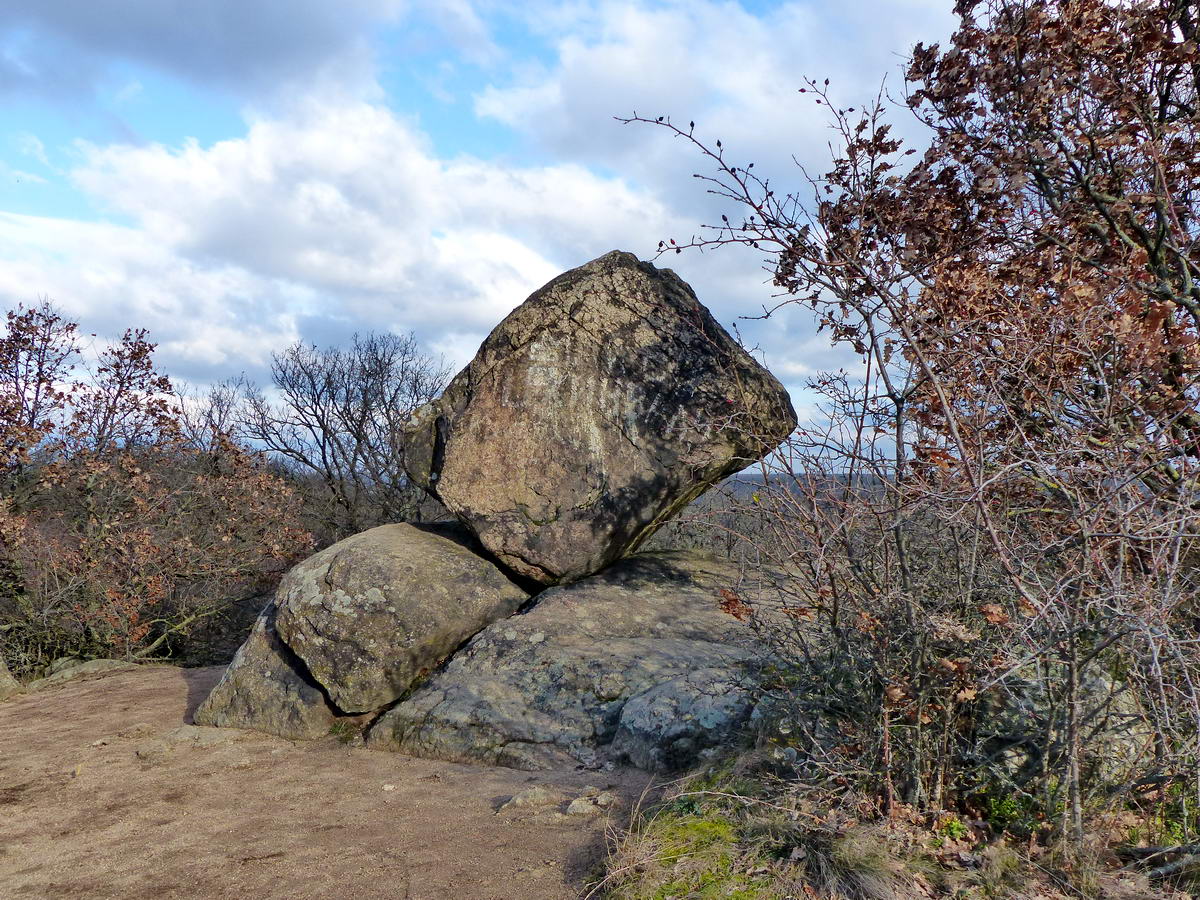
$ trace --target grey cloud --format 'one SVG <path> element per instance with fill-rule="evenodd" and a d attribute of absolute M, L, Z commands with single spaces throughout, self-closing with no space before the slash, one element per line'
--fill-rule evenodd
<path fill-rule="evenodd" d="M 0 90 L 36 91 L 51 97 L 70 97 L 91 91 L 103 78 L 111 61 L 124 60 L 147 65 L 206 86 L 218 85 L 239 93 L 268 91 L 283 83 L 317 76 L 341 78 L 331 65 L 346 66 L 365 55 L 363 32 L 370 23 L 395 15 L 399 0 L 206 0 L 41 0 L 35 4 L 17 0 L 0 0 Z"/>

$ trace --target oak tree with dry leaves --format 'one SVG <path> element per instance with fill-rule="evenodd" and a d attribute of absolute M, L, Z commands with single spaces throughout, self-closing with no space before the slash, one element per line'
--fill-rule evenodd
<path fill-rule="evenodd" d="M 957 27 L 948 44 L 914 48 L 898 101 L 883 93 L 863 109 L 842 105 L 827 82 L 809 81 L 801 92 L 827 116 L 836 138 L 829 171 L 786 190 L 689 126 L 634 116 L 691 142 L 714 168 L 699 178 L 739 210 L 690 240 L 665 242 L 663 251 L 742 244 L 765 255 L 783 304 L 807 305 L 833 341 L 854 351 L 861 369 L 822 376 L 810 385 L 824 412 L 767 465 L 765 484 L 749 504 L 743 553 L 786 574 L 779 586 L 793 626 L 763 625 L 774 648 L 792 663 L 779 691 L 788 733 L 773 740 L 809 777 L 876 796 L 882 808 L 965 812 L 998 828 L 1078 843 L 1090 827 L 1132 844 L 1161 843 L 1151 863 L 1166 875 L 1193 864 L 1200 816 L 1200 673 L 1197 563 L 1200 559 L 1200 288 L 1196 242 L 1200 231 L 1200 3 L 1174 0 L 960 0 Z M 899 121 L 919 138 L 901 140 Z"/>
<path fill-rule="evenodd" d="M 9 312 L 0 339 L 0 445 L 4 453 L 0 501 L 0 651 L 14 672 L 31 673 L 62 656 L 144 658 L 163 655 L 179 640 L 241 599 L 267 591 L 285 568 L 312 545 L 301 524 L 297 493 L 269 467 L 267 459 L 218 430 L 186 429 L 189 420 L 169 380 L 154 368 L 154 347 L 144 331 L 132 330 L 95 353 L 91 367 L 82 363 L 79 329 L 46 302 Z"/>

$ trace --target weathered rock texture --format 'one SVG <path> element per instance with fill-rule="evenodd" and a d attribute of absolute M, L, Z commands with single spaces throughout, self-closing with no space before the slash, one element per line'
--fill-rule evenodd
<path fill-rule="evenodd" d="M 1003 692 L 989 693 L 983 714 L 978 717 L 977 737 L 984 752 L 995 768 L 1016 784 L 1029 784 L 1046 771 L 1061 748 L 1050 744 L 1047 735 L 1054 732 L 1050 724 L 1059 713 L 1055 697 L 1048 692 L 1045 680 L 1032 674 L 1016 671 L 1006 679 Z M 1139 762 L 1154 752 L 1154 734 L 1144 718 L 1136 690 L 1130 683 L 1095 674 L 1080 680 L 1078 696 L 1084 725 L 1082 742 L 1089 767 L 1094 767 L 1100 776 L 1109 781 L 1128 780 Z"/>
<path fill-rule="evenodd" d="M 610 754 L 648 771 L 671 771 L 689 766 L 705 748 L 732 744 L 751 713 L 754 699 L 743 674 L 725 667 L 696 669 L 652 688 L 629 700 L 622 709 Z"/>
<path fill-rule="evenodd" d="M 475 761 L 532 769 L 612 758 L 655 769 L 674 769 L 694 762 L 704 749 L 723 743 L 751 713 L 756 656 L 748 627 L 719 609 L 720 589 L 737 586 L 738 572 L 735 566 L 692 552 L 639 553 L 588 579 L 544 592 L 532 610 L 489 626 L 418 690 L 379 719 L 368 735 L 368 746 L 457 761 Z"/>
<path fill-rule="evenodd" d="M 715 482 L 766 454 L 795 428 L 796 416 L 783 387 L 727 334 L 679 277 L 624 252 L 613 252 L 552 280 L 502 321 L 439 399 L 417 411 L 404 435 L 408 475 L 448 507 L 502 563 L 517 572 L 545 584 L 564 583 L 595 572 L 634 549 L 673 514 Z"/>
<path fill-rule="evenodd" d="M 262 612 L 250 636 L 238 651 L 221 680 L 193 715 L 194 724 L 254 730 L 292 739 L 315 739 L 327 734 L 337 717 L 324 695 L 304 670 L 302 662 L 291 653 L 279 638 L 275 628 L 276 608 L 273 602 Z"/>
<path fill-rule="evenodd" d="M 0 700 L 3 700 L 21 691 L 21 685 L 11 674 L 3 658 L 0 658 Z"/>
<path fill-rule="evenodd" d="M 331 546 L 293 568 L 281 582 L 276 595 L 278 614 L 275 626 L 280 637 L 300 659 L 339 710 L 350 714 L 374 711 L 396 700 L 469 638 L 489 623 L 512 614 L 529 598 L 527 593 L 471 548 L 475 542 L 460 525 L 449 523 L 439 526 L 387 525 L 368 530 Z"/>
<path fill-rule="evenodd" d="M 138 664 L 120 660 L 108 659 L 98 659 L 84 662 L 77 659 L 61 660 L 57 667 L 52 666 L 50 673 L 45 677 L 32 681 L 26 685 L 26 690 L 32 693 L 79 679 L 97 676 L 119 671 L 128 671 L 139 668 Z"/>

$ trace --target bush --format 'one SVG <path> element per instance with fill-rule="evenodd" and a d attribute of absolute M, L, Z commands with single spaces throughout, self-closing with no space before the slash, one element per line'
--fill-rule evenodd
<path fill-rule="evenodd" d="M 874 798 L 885 815 L 907 807 L 1051 834 L 1084 853 L 1086 824 L 1131 818 L 1181 851 L 1197 842 L 1194 799 L 1200 792 L 1200 659 L 1193 633 L 1200 596 L 1200 330 L 1195 251 L 1200 208 L 1197 23 L 1193 3 L 1114 3 L 1101 0 L 968 0 L 957 5 L 958 28 L 945 47 L 917 45 L 906 72 L 906 105 L 927 130 L 927 146 L 909 148 L 896 136 L 882 98 L 859 108 L 839 104 L 826 80 L 803 88 L 828 115 L 838 140 L 829 171 L 793 194 L 667 119 L 641 119 L 691 142 L 716 168 L 707 185 L 743 208 L 703 236 L 664 249 L 739 244 L 770 254 L 783 302 L 808 306 L 833 340 L 862 359 L 859 371 L 821 376 L 809 384 L 822 413 L 764 468 L 743 558 L 776 571 L 789 625 L 759 625 L 781 666 L 774 704 L 789 709 L 790 735 L 773 738 L 796 757 L 804 777 Z"/>
<path fill-rule="evenodd" d="M 266 459 L 218 432 L 209 434 L 201 447 L 186 437 L 181 408 L 168 380 L 153 370 L 153 347 L 141 332 L 131 332 L 99 354 L 96 370 L 73 382 L 77 369 L 76 329 L 46 305 L 9 313 L 7 333 L 0 340 L 0 394 L 8 411 L 0 426 L 8 454 L 6 489 L 0 500 L 0 539 L 3 543 L 0 621 L 3 655 L 15 673 L 34 673 L 60 656 L 144 658 L 164 654 L 191 631 L 245 597 L 268 591 L 283 570 L 311 547 L 311 537 L 300 527 L 298 496 L 282 479 L 270 472 Z"/>

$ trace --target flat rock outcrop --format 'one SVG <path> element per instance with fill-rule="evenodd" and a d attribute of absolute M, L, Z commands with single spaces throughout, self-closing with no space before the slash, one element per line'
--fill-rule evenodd
<path fill-rule="evenodd" d="M 73 659 L 64 661 L 57 667 L 51 666 L 52 671 L 44 677 L 30 682 L 25 686 L 26 690 L 32 693 L 82 678 L 88 678 L 119 671 L 127 671 L 139 668 L 139 664 L 115 659 L 99 659 L 87 661 Z"/>
<path fill-rule="evenodd" d="M 695 762 L 707 748 L 723 744 L 751 712 L 757 657 L 748 627 L 720 609 L 720 590 L 738 585 L 737 567 L 694 552 L 639 553 L 573 585 L 545 590 L 532 610 L 488 626 L 413 695 L 384 714 L 368 732 L 367 746 L 456 761 L 474 761 L 531 769 L 612 759 L 658 770 L 677 769 Z"/>
<path fill-rule="evenodd" d="M 647 771 L 676 771 L 693 764 L 707 748 L 731 744 L 752 714 L 755 698 L 750 683 L 743 672 L 722 666 L 695 669 L 656 686 L 630 699 L 622 709 L 609 754 Z"/>
<path fill-rule="evenodd" d="M 593 573 L 629 553 L 678 510 L 714 483 L 764 456 L 791 432 L 797 420 L 786 392 L 777 380 L 735 342 L 676 274 L 616 250 L 552 280 L 506 317 L 484 342 L 474 360 L 454 378 L 440 398 L 416 412 L 404 435 L 407 473 L 473 531 L 487 550 L 513 571 L 544 584 L 564 583 Z"/>
<path fill-rule="evenodd" d="M 293 568 L 281 582 L 275 596 L 278 610 L 275 628 L 287 647 L 302 660 L 309 674 L 322 686 L 337 709 L 348 714 L 368 713 L 395 701 L 482 627 L 514 613 L 530 596 L 472 548 L 473 538 L 461 527 L 449 523 L 435 526 L 383 525 L 334 544 Z"/>
<path fill-rule="evenodd" d="M 304 669 L 303 664 L 281 641 L 275 629 L 276 609 L 273 601 L 264 610 L 256 622 L 250 636 L 238 651 L 220 681 L 196 711 L 192 719 L 196 725 L 255 730 L 295 740 L 312 740 L 326 735 L 336 720 L 336 714 L 321 691 Z"/>

